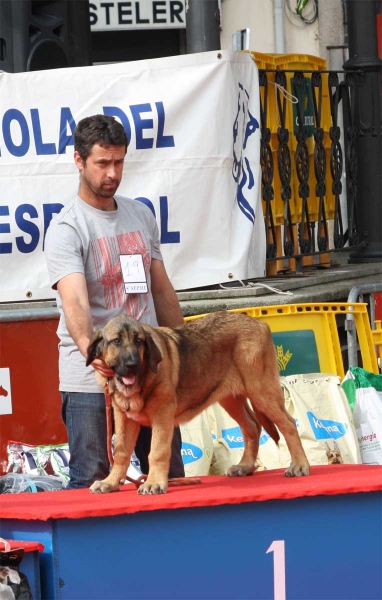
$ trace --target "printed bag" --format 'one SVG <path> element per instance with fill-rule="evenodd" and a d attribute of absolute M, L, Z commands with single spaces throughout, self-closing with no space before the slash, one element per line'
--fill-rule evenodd
<path fill-rule="evenodd" d="M 341 385 L 345 391 L 350 406 L 353 411 L 353 416 L 362 458 L 363 464 L 382 464 L 382 375 L 372 373 L 358 367 L 350 367 Z"/>
<path fill-rule="evenodd" d="M 207 409 L 213 440 L 213 456 L 211 465 L 210 474 L 219 475 L 225 474 L 230 466 L 239 463 L 242 457 L 244 450 L 244 442 L 241 430 L 237 422 L 219 404 L 215 404 Z M 279 462 L 277 446 L 266 432 L 262 429 L 260 439 L 259 452 L 257 460 L 258 470 L 271 469 L 280 467 Z"/>
<path fill-rule="evenodd" d="M 203 476 L 209 474 L 213 451 L 213 443 L 212 436 L 206 411 L 203 412 L 187 423 L 180 426 L 182 441 L 182 446 L 181 451 L 186 477 L 198 476 Z"/>
<path fill-rule="evenodd" d="M 61 480 L 64 487 L 69 483 L 69 449 L 67 443 L 55 445 L 45 445 L 35 446 L 28 444 L 15 441 L 8 441 L 7 448 L 8 458 L 7 473 L 23 473 L 32 476 L 43 476 L 54 475 Z"/>
<path fill-rule="evenodd" d="M 335 375 L 318 373 L 281 377 L 281 383 L 283 388 L 286 408 L 289 413 L 295 420 L 298 432 L 308 459 L 311 465 L 336 464 L 358 464 L 362 462 L 352 415 L 344 392 L 340 386 L 340 378 Z M 280 435 L 279 451 L 281 467 L 288 467 L 290 463 L 290 454 L 284 438 Z"/>

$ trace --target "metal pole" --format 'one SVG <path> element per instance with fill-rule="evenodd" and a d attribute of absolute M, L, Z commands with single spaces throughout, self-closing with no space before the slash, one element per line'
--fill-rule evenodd
<path fill-rule="evenodd" d="M 344 65 L 346 71 L 360 71 L 356 76 L 356 107 L 355 122 L 357 126 L 355 148 L 358 165 L 356 206 L 357 212 L 357 229 L 360 246 L 352 252 L 349 259 L 350 263 L 378 262 L 382 260 L 382 147 L 381 124 L 381 79 L 380 75 L 382 62 L 378 57 L 377 44 L 377 31 L 376 4 L 375 0 L 346 0 L 348 20 L 349 58 Z"/>
<path fill-rule="evenodd" d="M 275 38 L 276 54 L 285 54 L 285 44 L 284 21 L 284 7 L 283 0 L 274 0 L 273 9 L 274 7 L 274 16 L 275 34 Z"/>
<path fill-rule="evenodd" d="M 357 333 L 355 327 L 354 317 L 349 312 L 346 316 L 345 329 L 347 332 L 348 358 L 348 366 L 358 366 L 358 356 Z M 373 294 L 382 291 L 382 283 L 380 284 L 367 284 L 362 286 L 354 287 L 350 290 L 347 302 L 350 303 L 358 303 L 362 294 L 369 294 L 373 299 Z M 375 314 L 374 310 L 373 301 L 370 301 L 370 314 L 371 328 L 375 329 L 374 318 Z"/>
<path fill-rule="evenodd" d="M 186 0 L 186 26 L 187 48 L 187 53 L 194 53 L 220 50 L 220 30 L 221 18 L 219 4 L 219 0 Z"/>

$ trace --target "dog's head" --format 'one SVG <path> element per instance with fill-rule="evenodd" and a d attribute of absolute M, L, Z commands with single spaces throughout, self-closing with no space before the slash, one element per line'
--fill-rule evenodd
<path fill-rule="evenodd" d="M 104 328 L 95 331 L 88 347 L 86 365 L 87 367 L 97 358 L 101 358 L 115 373 L 114 379 L 117 389 L 125 395 L 139 390 L 148 367 L 155 374 L 158 369 L 158 364 L 162 359 L 162 354 L 148 328 L 141 324 L 133 318 L 125 315 L 120 315 L 108 321 Z"/>
<path fill-rule="evenodd" d="M 327 458 L 328 456 L 328 464 L 343 464 L 343 461 L 340 450 L 336 442 L 334 442 L 334 447 L 332 450 L 330 447 L 327 443 L 325 443 Z"/>

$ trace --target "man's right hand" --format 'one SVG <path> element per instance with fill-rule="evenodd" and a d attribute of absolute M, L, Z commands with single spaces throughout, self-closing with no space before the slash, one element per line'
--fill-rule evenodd
<path fill-rule="evenodd" d="M 95 359 L 91 364 L 92 367 L 104 377 L 108 379 L 114 377 L 115 373 L 114 370 L 109 367 L 102 359 Z"/>

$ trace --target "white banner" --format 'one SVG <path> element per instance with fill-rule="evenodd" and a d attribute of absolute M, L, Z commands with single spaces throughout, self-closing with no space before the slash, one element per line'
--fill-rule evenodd
<path fill-rule="evenodd" d="M 248 54 L 223 51 L 111 65 L 14 74 L 0 73 L 0 301 L 20 301 L 52 298 L 43 252 L 45 233 L 51 219 L 77 192 L 79 179 L 73 159 L 73 131 L 76 123 L 83 117 L 99 113 L 116 116 L 123 124 L 130 140 L 119 194 L 135 198 L 147 204 L 157 217 L 166 267 L 175 288 L 180 290 L 226 282 L 233 277 L 243 279 L 265 275 L 265 236 L 260 194 L 260 143 L 258 70 Z"/>

